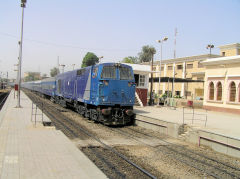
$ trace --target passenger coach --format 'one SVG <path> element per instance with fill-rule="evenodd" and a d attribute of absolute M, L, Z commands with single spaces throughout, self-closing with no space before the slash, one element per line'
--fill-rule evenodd
<path fill-rule="evenodd" d="M 133 107 L 135 100 L 135 82 L 132 67 L 125 64 L 113 63 L 104 63 L 63 73 L 56 76 L 56 78 L 51 78 L 45 79 L 40 82 L 31 82 L 24 84 L 26 88 L 39 92 L 51 98 L 51 100 L 62 105 L 64 107 L 71 106 L 79 113 L 95 121 L 101 122 L 107 125 L 124 125 L 133 122 L 135 115 L 133 112 Z"/>

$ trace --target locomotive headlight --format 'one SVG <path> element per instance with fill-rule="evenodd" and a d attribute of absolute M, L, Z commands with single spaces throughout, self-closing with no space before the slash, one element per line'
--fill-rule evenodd
<path fill-rule="evenodd" d="M 108 96 L 102 96 L 101 98 L 102 102 L 107 102 L 108 100 Z"/>
<path fill-rule="evenodd" d="M 109 84 L 107 80 L 105 80 L 103 81 L 105 86 L 109 86 L 107 85 Z"/>
<path fill-rule="evenodd" d="M 130 87 L 131 86 L 135 86 L 135 83 L 133 82 L 128 82 L 128 86 Z"/>

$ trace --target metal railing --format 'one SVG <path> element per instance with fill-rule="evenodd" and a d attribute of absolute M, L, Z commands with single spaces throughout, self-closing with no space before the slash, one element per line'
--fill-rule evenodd
<path fill-rule="evenodd" d="M 194 107 L 190 107 L 186 108 L 188 107 L 183 107 L 183 123 L 184 125 L 186 120 L 191 120 L 193 125 L 194 121 L 204 121 L 205 124 L 204 124 L 206 128 L 207 120 L 207 111 L 206 109 L 206 113 L 196 113 Z M 191 111 L 193 112 L 186 112 L 186 109 L 192 109 Z M 187 118 L 190 116 L 191 116 L 191 118 Z M 203 116 L 202 118 L 200 117 Z M 201 118 L 198 118 L 199 117 Z"/>
<path fill-rule="evenodd" d="M 164 101 L 164 106 L 166 107 L 170 107 L 170 109 L 172 109 L 176 110 L 177 106 L 177 102 L 176 99 L 172 98 L 166 98 Z"/>
<path fill-rule="evenodd" d="M 39 115 L 41 115 L 42 119 L 42 120 L 41 120 L 43 124 L 43 111 L 44 108 L 43 103 L 33 103 L 32 101 L 32 107 L 31 118 L 31 122 L 33 122 L 33 120 L 34 120 L 35 127 L 36 127 L 37 117 Z M 42 110 L 38 110 L 38 109 L 42 109 Z M 42 113 L 38 113 L 38 111 L 40 112 Z M 41 108 L 38 107 L 42 106 L 41 107 Z M 34 117 L 34 119 L 33 119 L 33 115 Z"/>

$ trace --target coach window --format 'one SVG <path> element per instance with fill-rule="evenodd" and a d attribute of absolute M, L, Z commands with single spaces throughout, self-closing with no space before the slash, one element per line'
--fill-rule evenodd
<path fill-rule="evenodd" d="M 58 80 L 58 92 L 61 93 L 61 80 Z"/>
<path fill-rule="evenodd" d="M 102 78 L 106 78 L 115 79 L 116 77 L 116 68 L 113 66 L 104 66 L 102 70 L 101 77 Z"/>
<path fill-rule="evenodd" d="M 214 100 L 214 84 L 212 81 L 209 85 L 209 100 Z"/>
<path fill-rule="evenodd" d="M 217 101 L 221 101 L 222 99 L 222 86 L 221 82 L 218 82 L 217 87 Z"/>
<path fill-rule="evenodd" d="M 77 76 L 80 76 L 84 74 L 85 73 L 85 69 L 79 69 L 81 70 L 77 70 Z"/>
<path fill-rule="evenodd" d="M 132 80 L 133 78 L 130 68 L 124 67 L 120 67 L 119 70 L 120 76 L 120 80 Z"/>
<path fill-rule="evenodd" d="M 235 102 L 236 94 L 236 87 L 235 82 L 231 82 L 229 91 L 230 95 L 229 94 L 229 99 L 231 102 Z"/>
<path fill-rule="evenodd" d="M 95 67 L 93 70 L 93 75 L 92 76 L 93 78 L 97 77 L 98 69 L 98 67 Z"/>

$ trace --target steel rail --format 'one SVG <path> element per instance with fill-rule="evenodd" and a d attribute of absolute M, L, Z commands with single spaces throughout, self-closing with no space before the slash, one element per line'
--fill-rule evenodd
<path fill-rule="evenodd" d="M 9 96 L 9 92 L 8 92 L 1 102 L 0 104 L 0 108 L 4 102 L 5 102 L 7 97 Z M 4 93 L 0 96 L 2 96 L 6 93 Z"/>
<path fill-rule="evenodd" d="M 122 154 L 118 152 L 114 149 L 100 140 L 100 139 L 91 134 L 87 131 L 82 128 L 78 125 L 76 125 L 72 122 L 74 121 L 69 121 L 69 123 L 70 123 L 77 128 L 89 136 L 93 138 L 98 142 L 107 148 L 107 149 L 111 151 L 120 157 L 127 162 L 133 166 L 138 169 L 146 175 L 150 177 L 151 178 L 156 179 L 157 177 L 148 172 L 144 169 L 139 166 L 130 160 L 125 156 Z"/>
<path fill-rule="evenodd" d="M 162 140 L 162 141 L 175 146 L 183 149 L 184 150 L 188 150 L 188 152 L 193 153 L 191 154 L 197 155 L 201 157 L 203 157 L 209 160 L 211 160 L 215 162 L 219 163 L 225 166 L 234 170 L 240 171 L 240 168 L 237 168 L 224 163 L 216 160 L 207 156 L 203 155 L 204 154 L 199 154 L 185 148 L 183 146 L 177 145 L 173 143 L 172 143 L 160 138 L 160 137 L 148 135 L 149 134 L 142 133 L 133 129 L 129 128 L 127 129 L 129 129 L 142 134 L 143 135 L 150 137 L 154 137 L 160 140 Z M 151 124 L 155 125 L 154 123 Z"/>
<path fill-rule="evenodd" d="M 91 137 L 104 146 L 109 150 L 111 151 L 124 160 L 128 163 L 136 168 L 149 177 L 153 179 L 157 179 L 157 177 L 153 175 L 141 167 L 136 164 L 130 160 L 124 155 L 118 152 L 114 149 L 100 140 L 100 139 L 91 134 L 87 131 L 82 128 L 74 122 L 70 120 L 67 120 L 69 124 L 70 124 L 75 128 L 77 128 L 90 137 Z M 66 120 L 65 118 L 62 119 Z M 44 110 L 45 112 L 47 111 L 45 110 Z"/>
<path fill-rule="evenodd" d="M 230 173 L 224 169 L 217 168 L 217 167 L 212 164 L 209 164 L 205 162 L 198 159 L 196 159 L 183 153 L 169 147 L 165 146 L 162 146 L 176 153 L 181 154 L 181 155 L 186 157 L 194 161 L 196 161 L 200 163 L 204 166 L 210 166 L 214 168 L 219 171 L 224 172 L 228 175 L 229 175 L 235 178 L 237 178 L 239 177 L 235 175 L 231 173 Z M 183 162 L 188 165 L 197 169 L 208 174 L 209 175 L 214 177 L 215 178 L 220 178 L 216 175 L 212 174 L 212 171 L 210 172 L 205 171 L 207 170 L 201 169 L 186 161 L 180 159 L 179 161 Z M 125 134 L 128 132 L 118 129 L 119 132 L 120 130 L 122 134 L 129 137 L 133 138 L 133 139 L 146 145 L 147 146 L 154 148 L 156 148 L 140 140 L 139 140 L 132 136 L 134 135 L 128 133 L 129 135 Z M 177 145 L 166 141 L 162 139 L 158 139 L 166 143 L 175 145 Z M 240 169 L 235 168 L 231 168 L 238 171 L 240 171 Z M 192 152 L 189 150 L 187 150 L 193 154 L 197 155 L 197 154 Z M 220 162 L 216 161 L 214 161 L 218 163 Z M 229 167 L 230 169 L 231 167 L 231 166 Z M 151 136 L 154 137 L 156 136 Z M 170 154 L 169 151 L 168 153 Z M 205 158 L 204 155 L 203 157 Z M 158 149 L 157 151 L 159 151 Z M 224 166 L 224 163 L 223 164 Z"/>
<path fill-rule="evenodd" d="M 53 124 L 54 122 L 57 128 L 58 125 L 62 126 L 59 128 L 64 128 L 60 130 L 64 130 L 62 132 L 66 134 L 66 135 L 70 135 L 67 133 L 69 132 L 76 138 L 77 138 L 80 136 L 75 133 L 77 132 L 75 132 L 69 127 L 60 120 L 56 119 L 59 117 L 57 117 L 48 111 L 47 110 L 43 110 L 45 111 L 47 116 L 49 116 L 53 121 L 54 119 Z M 100 153 L 96 151 L 93 150 L 95 149 L 90 148 L 92 152 L 96 156 L 104 163 L 108 166 L 109 170 L 110 169 L 114 168 L 114 172 L 119 176 L 122 178 L 125 178 L 125 175 L 123 174 L 118 170 L 117 170 L 115 166 L 106 160 L 102 157 L 101 153 Z M 51 110 L 51 108 L 53 108 L 57 110 L 60 110 L 56 108 L 52 105 L 47 104 L 49 108 L 46 109 Z M 31 95 L 32 99 L 37 100 L 37 97 L 32 96 Z M 63 116 L 59 116 L 61 115 L 58 116 L 66 121 Z M 52 110 L 52 112 L 57 114 L 56 112 Z M 66 129 L 68 131 L 65 131 Z M 39 96 L 38 98 L 40 98 Z M 65 128 L 65 130 L 63 129 Z M 84 135 L 86 135 L 85 133 Z"/>

